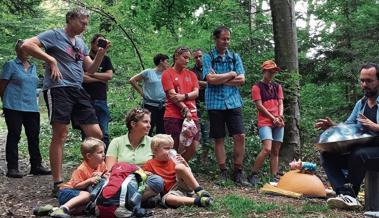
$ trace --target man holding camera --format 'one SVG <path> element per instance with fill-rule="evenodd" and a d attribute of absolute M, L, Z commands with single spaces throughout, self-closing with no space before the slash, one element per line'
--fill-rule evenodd
<path fill-rule="evenodd" d="M 100 127 L 102 131 L 103 137 L 102 141 L 106 144 L 106 148 L 108 147 L 109 143 L 108 122 L 109 124 L 110 116 L 109 109 L 107 103 L 107 82 L 112 79 L 113 73 L 113 66 L 110 58 L 106 54 L 103 59 L 97 72 L 92 74 L 87 72 L 84 73 L 84 83 L 82 84 L 83 88 L 87 91 L 90 96 L 92 104 L 96 112 L 96 115 L 99 122 Z M 107 42 L 104 36 L 100 34 L 95 34 L 91 41 L 91 47 L 89 55 L 91 59 L 94 59 L 100 47 L 103 48 L 106 46 Z"/>
<path fill-rule="evenodd" d="M 107 41 L 105 48 L 99 48 L 94 60 L 89 57 L 87 48 L 83 40 L 79 35 L 85 31 L 89 21 L 89 12 L 83 8 L 75 8 L 66 13 L 66 26 L 62 29 L 49 30 L 29 39 L 25 41 L 21 48 L 32 56 L 46 62 L 47 64 L 43 87 L 44 95 L 48 110 L 50 122 L 52 126 L 52 137 L 49 150 L 50 162 L 54 184 L 53 195 L 56 196 L 58 191 L 58 185 L 63 182 L 62 172 L 63 148 L 67 138 L 70 121 L 72 120 L 74 124 L 79 125 L 87 137 L 93 137 L 101 139 L 102 135 L 95 112 L 88 95 L 82 87 L 83 77 L 84 73 L 83 69 L 90 74 L 94 74 L 98 69 L 107 50 L 111 43 Z"/>

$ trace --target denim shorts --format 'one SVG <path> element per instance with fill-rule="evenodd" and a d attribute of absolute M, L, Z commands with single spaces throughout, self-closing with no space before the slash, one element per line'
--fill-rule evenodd
<path fill-rule="evenodd" d="M 59 205 L 62 205 L 69 201 L 71 199 L 79 195 L 80 194 L 80 190 L 68 188 L 66 188 L 64 189 L 59 191 L 58 199 L 59 203 Z"/>
<path fill-rule="evenodd" d="M 283 142 L 284 132 L 284 127 L 276 127 L 264 126 L 259 128 L 259 136 L 261 140 L 261 141 L 266 140 L 270 140 L 274 141 Z"/>

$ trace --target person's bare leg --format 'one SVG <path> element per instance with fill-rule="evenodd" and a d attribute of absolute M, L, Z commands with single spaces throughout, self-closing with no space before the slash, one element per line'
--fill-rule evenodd
<path fill-rule="evenodd" d="M 183 148 L 183 153 L 181 154 L 182 156 L 187 162 L 191 160 L 196 153 L 196 149 L 199 143 L 198 141 L 193 141 L 190 146 L 186 147 Z"/>
<path fill-rule="evenodd" d="M 186 205 L 194 205 L 195 198 L 190 197 L 178 196 L 170 194 L 166 197 L 165 201 L 166 205 L 173 207 L 178 207 Z"/>
<path fill-rule="evenodd" d="M 233 147 L 233 155 L 234 165 L 237 166 L 242 167 L 245 153 L 245 134 L 236 134 L 238 135 L 233 135 L 234 146 Z"/>
<path fill-rule="evenodd" d="M 66 202 L 63 206 L 67 207 L 71 212 L 74 208 L 75 208 L 84 204 L 88 203 L 90 200 L 90 193 L 85 191 L 80 191 L 79 195 L 73 198 Z"/>
<path fill-rule="evenodd" d="M 97 124 L 83 124 L 79 126 L 81 127 L 81 128 L 84 132 L 87 138 L 88 137 L 93 137 L 102 140 L 103 136 L 100 126 Z"/>
<path fill-rule="evenodd" d="M 266 157 L 271 153 L 272 141 L 270 140 L 264 140 L 262 141 L 263 147 L 260 152 L 256 158 L 255 162 L 253 166 L 252 171 L 256 173 L 260 170 L 263 164 Z"/>
<path fill-rule="evenodd" d="M 176 174 L 178 179 L 183 180 L 186 185 L 193 190 L 198 187 L 199 187 L 199 185 L 196 179 L 193 175 L 189 168 L 187 167 L 183 164 L 177 164 L 175 167 Z"/>
<path fill-rule="evenodd" d="M 281 145 L 281 142 L 275 141 L 272 142 L 272 147 L 270 157 L 270 163 L 271 171 L 272 175 L 276 175 L 278 172 L 279 157 L 279 153 Z"/>
<path fill-rule="evenodd" d="M 215 143 L 215 147 L 214 147 L 216 159 L 220 167 L 222 165 L 225 166 L 226 159 L 224 143 L 224 138 L 216 138 L 218 139 L 214 139 Z"/>
<path fill-rule="evenodd" d="M 66 141 L 68 132 L 68 126 L 65 124 L 58 123 L 54 123 L 53 125 L 52 123 L 52 136 L 51 143 L 49 148 L 49 152 L 50 164 L 53 180 L 53 182 L 58 182 L 63 181 L 62 172 L 63 149 L 63 146 Z"/>

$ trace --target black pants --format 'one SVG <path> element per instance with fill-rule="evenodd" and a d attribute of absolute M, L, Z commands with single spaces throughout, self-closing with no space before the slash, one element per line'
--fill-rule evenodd
<path fill-rule="evenodd" d="M 148 109 L 151 113 L 151 128 L 149 132 L 149 136 L 151 136 L 153 135 L 154 127 L 156 127 L 155 135 L 156 134 L 163 134 L 165 133 L 164 128 L 164 123 L 163 119 L 165 110 L 165 107 L 156 107 L 146 104 L 144 104 L 144 108 Z"/>
<path fill-rule="evenodd" d="M 356 148 L 349 153 L 341 155 L 324 152 L 321 153 L 321 163 L 333 188 L 338 195 L 344 188 L 344 183 L 350 183 L 353 185 L 354 197 L 358 194 L 361 184 L 365 176 L 366 170 L 379 170 L 379 148 L 376 144 L 372 146 L 363 146 Z"/>
<path fill-rule="evenodd" d="M 26 133 L 28 144 L 28 149 L 30 157 L 30 161 L 32 168 L 40 165 L 42 160 L 39 147 L 40 118 L 39 112 L 27 112 L 12 110 L 4 108 L 3 110 L 8 131 L 6 145 L 6 157 L 7 165 L 8 169 L 18 169 L 18 145 L 20 138 L 22 127 L 23 124 Z"/>

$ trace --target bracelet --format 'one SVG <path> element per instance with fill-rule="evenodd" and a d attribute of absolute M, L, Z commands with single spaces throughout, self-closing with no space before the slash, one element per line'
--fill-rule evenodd
<path fill-rule="evenodd" d="M 183 100 L 188 100 L 189 97 L 187 93 L 185 95 L 185 99 Z"/>

